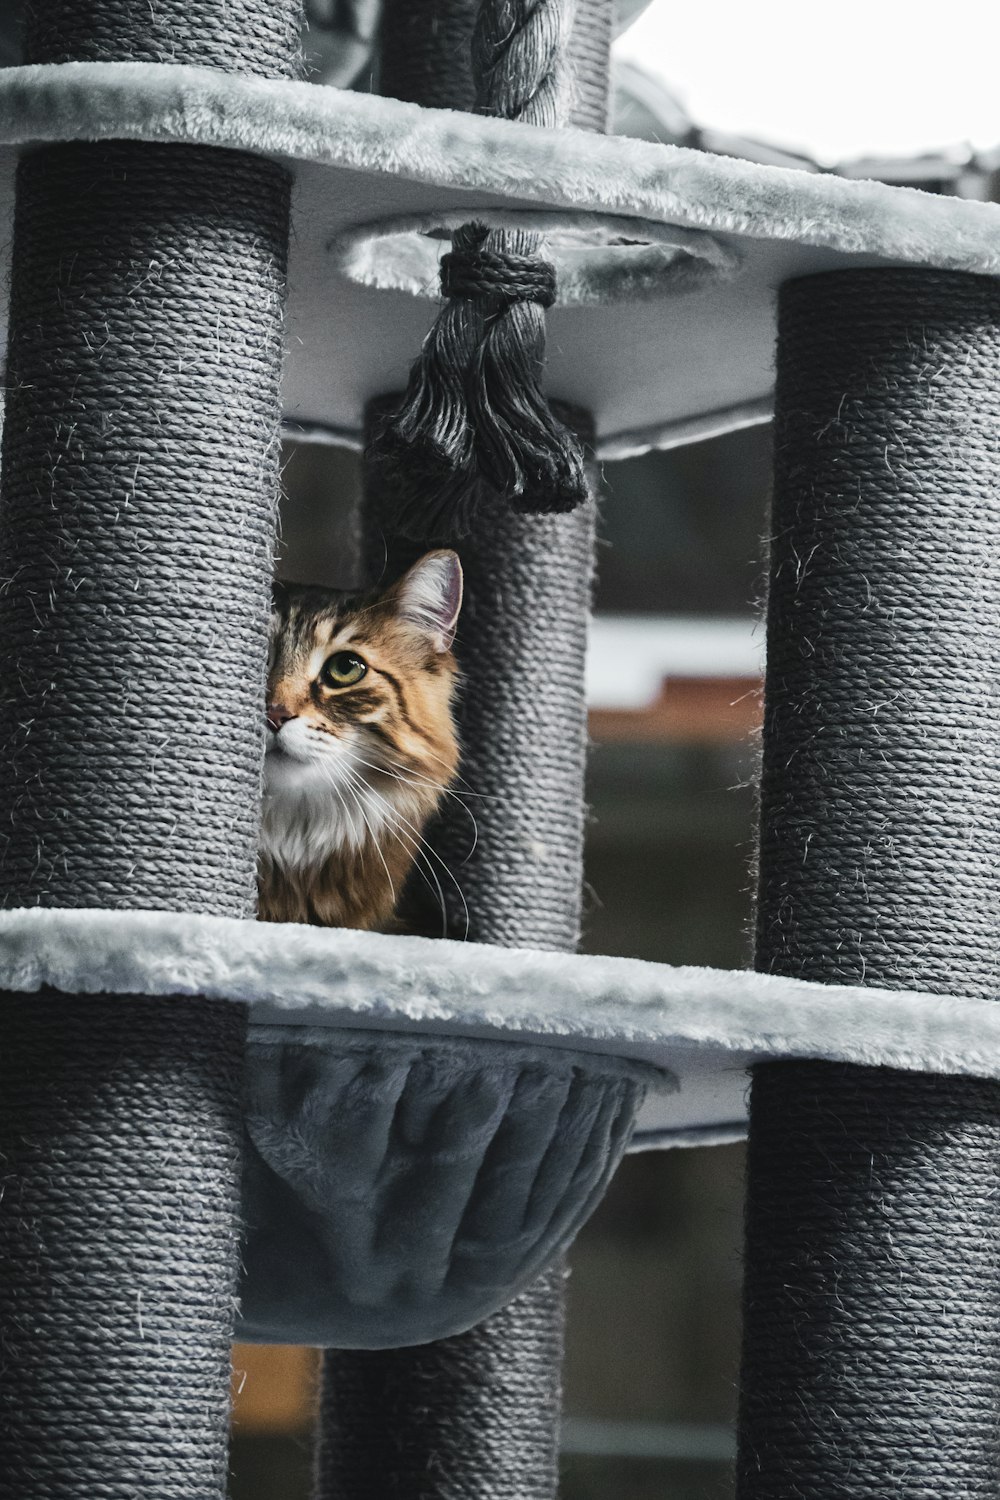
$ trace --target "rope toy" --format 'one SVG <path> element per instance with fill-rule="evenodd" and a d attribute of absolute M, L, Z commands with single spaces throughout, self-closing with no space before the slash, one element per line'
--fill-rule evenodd
<path fill-rule="evenodd" d="M 376 428 L 367 455 L 395 500 L 397 531 L 419 541 L 466 535 L 473 527 L 480 481 L 485 481 L 518 512 L 558 513 L 573 510 L 589 495 L 579 438 L 553 414 L 540 385 L 545 361 L 545 309 L 555 301 L 555 267 L 541 255 L 541 236 L 523 231 L 495 230 L 473 221 L 455 231 L 451 251 L 441 258 L 441 289 L 446 300 L 412 368 L 402 404 Z M 570 0 L 482 0 L 471 42 L 477 111 L 542 126 L 557 126 L 566 116 L 568 74 L 563 59 L 572 18 Z"/>

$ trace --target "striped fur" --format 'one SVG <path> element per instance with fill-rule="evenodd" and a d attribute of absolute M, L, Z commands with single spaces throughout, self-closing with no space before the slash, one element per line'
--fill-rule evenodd
<path fill-rule="evenodd" d="M 395 586 L 376 598 L 352 598 L 326 590 L 281 585 L 276 588 L 268 684 L 268 731 L 259 873 L 259 912 L 261 919 L 383 930 L 391 925 L 396 901 L 415 862 L 434 878 L 421 837 L 425 825 L 456 776 L 460 754 L 451 710 L 457 672 L 451 646 L 461 599 L 461 568 L 453 551 L 427 553 Z M 365 664 L 365 674 L 353 685 L 332 686 L 323 667 L 340 652 L 350 652 Z"/>

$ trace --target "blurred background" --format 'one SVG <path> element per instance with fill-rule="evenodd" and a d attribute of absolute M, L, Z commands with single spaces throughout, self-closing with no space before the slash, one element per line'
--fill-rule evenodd
<path fill-rule="evenodd" d="M 739 967 L 749 962 L 756 743 L 760 709 L 763 578 L 770 460 L 768 427 L 760 425 L 674 451 L 643 454 L 603 468 L 598 572 L 588 680 L 591 739 L 584 949 L 669 962 Z M 941 15 L 899 17 L 899 8 L 844 0 L 835 16 L 786 0 L 681 11 L 662 0 L 618 0 L 613 129 L 620 133 L 811 171 L 830 171 L 967 197 L 1000 199 L 1000 134 L 992 75 L 998 24 L 983 0 L 960 0 Z M 738 1364 L 743 1147 L 735 1146 L 631 1155 L 571 1252 L 562 1495 L 567 1500 L 724 1500 L 732 1495 L 731 1464 Z M 234 1362 L 235 1403 L 232 1500 L 306 1500 L 315 1359 L 312 1350 L 236 1347 Z M 284 570 L 303 580 L 348 583 L 360 460 L 346 449 L 290 438 L 285 451 Z M 311 58 L 316 80 L 363 88 L 377 86 L 372 60 L 378 0 L 309 0 Z"/>

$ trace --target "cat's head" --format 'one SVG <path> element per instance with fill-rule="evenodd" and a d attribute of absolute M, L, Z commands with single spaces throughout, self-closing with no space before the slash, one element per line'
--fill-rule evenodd
<path fill-rule="evenodd" d="M 451 711 L 456 669 L 452 647 L 462 596 L 462 568 L 454 551 L 440 550 L 427 553 L 395 584 L 379 595 L 358 598 L 316 587 L 276 586 L 267 689 L 267 753 L 265 763 L 265 793 L 268 800 L 305 796 L 314 802 L 330 797 L 350 819 L 352 807 L 377 808 L 382 797 L 398 805 L 412 799 L 420 786 L 445 788 L 457 770 L 458 752 Z"/>

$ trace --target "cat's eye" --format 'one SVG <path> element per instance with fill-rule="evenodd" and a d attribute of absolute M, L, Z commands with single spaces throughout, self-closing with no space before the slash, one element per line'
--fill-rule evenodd
<path fill-rule="evenodd" d="M 359 657 L 350 651 L 341 651 L 330 656 L 323 665 L 320 675 L 323 682 L 329 687 L 340 688 L 352 685 L 360 681 L 367 671 L 367 664 Z"/>

